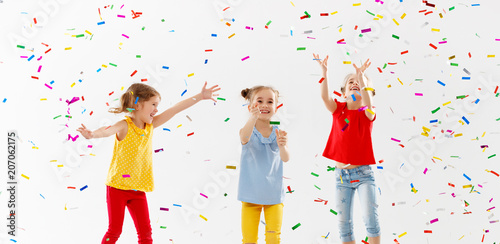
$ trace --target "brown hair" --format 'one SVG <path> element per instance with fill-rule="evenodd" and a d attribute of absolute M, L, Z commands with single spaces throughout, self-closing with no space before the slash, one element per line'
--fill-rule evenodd
<path fill-rule="evenodd" d="M 276 104 L 277 104 L 279 95 L 279 92 L 273 88 L 269 86 L 264 86 L 258 85 L 260 86 L 255 86 L 251 88 L 247 88 L 242 90 L 241 93 L 242 97 L 246 99 L 247 101 L 251 102 L 255 94 L 264 89 L 269 89 L 275 93 L 276 100 Z"/>
<path fill-rule="evenodd" d="M 141 102 L 147 101 L 154 96 L 158 96 L 161 100 L 161 94 L 152 87 L 148 85 L 140 83 L 133 83 L 127 90 L 120 98 L 120 106 L 115 108 L 110 108 L 108 112 L 114 113 L 131 112 L 126 108 L 134 108 L 135 103 Z"/>
<path fill-rule="evenodd" d="M 353 75 L 357 75 L 354 73 L 350 73 L 346 75 L 342 84 L 344 84 L 341 87 L 341 92 L 344 93 L 345 93 L 345 89 L 346 85 L 349 80 L 349 78 Z M 373 88 L 372 95 L 373 96 L 375 96 L 375 90 L 372 86 L 372 83 L 370 78 L 365 74 L 364 76 L 367 78 L 367 87 Z"/>

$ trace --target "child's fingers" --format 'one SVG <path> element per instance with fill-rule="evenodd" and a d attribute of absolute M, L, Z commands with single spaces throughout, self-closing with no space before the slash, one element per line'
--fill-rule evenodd
<path fill-rule="evenodd" d="M 278 129 L 275 129 L 277 137 L 279 138 L 280 137 L 280 133 Z"/>

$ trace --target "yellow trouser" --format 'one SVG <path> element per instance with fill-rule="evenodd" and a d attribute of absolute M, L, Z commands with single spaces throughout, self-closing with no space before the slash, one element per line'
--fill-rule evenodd
<path fill-rule="evenodd" d="M 266 225 L 266 231 L 265 235 L 267 244 L 279 244 L 280 240 L 283 212 L 283 203 L 272 205 L 261 205 L 244 202 L 242 202 L 242 226 L 243 244 L 257 243 L 258 235 L 258 230 L 262 208 L 264 209 L 264 213 Z"/>

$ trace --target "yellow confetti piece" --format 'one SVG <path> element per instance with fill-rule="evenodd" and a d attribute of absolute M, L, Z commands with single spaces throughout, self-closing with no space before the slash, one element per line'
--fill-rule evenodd
<path fill-rule="evenodd" d="M 76 35 L 71 35 L 71 37 L 76 37 Z"/>
<path fill-rule="evenodd" d="M 107 66 L 103 64 L 102 63 L 102 67 L 107 68 Z"/>
<path fill-rule="evenodd" d="M 406 232 L 405 232 L 401 234 L 397 237 L 400 238 L 408 233 Z"/>
<path fill-rule="evenodd" d="M 121 89 L 122 90 L 125 88 L 122 86 Z M 133 93 L 132 92 L 132 94 L 133 94 Z"/>
<path fill-rule="evenodd" d="M 433 158 L 441 161 L 443 160 L 437 157 L 433 156 Z"/>
<path fill-rule="evenodd" d="M 342 28 L 339 28 L 339 33 L 343 32 L 342 31 Z"/>
<path fill-rule="evenodd" d="M 330 13 L 330 15 L 333 15 L 338 13 L 338 11 L 337 11 Z"/>
<path fill-rule="evenodd" d="M 190 77 L 194 75 L 194 73 L 190 73 L 192 74 L 188 74 L 188 77 Z"/>
<path fill-rule="evenodd" d="M 455 134 L 454 137 L 458 137 L 464 135 L 461 133 L 457 134 Z"/>
<path fill-rule="evenodd" d="M 291 1 L 290 2 L 292 5 L 293 6 L 295 7 L 294 3 Z"/>
<path fill-rule="evenodd" d="M 236 169 L 236 166 L 228 165 L 227 164 L 226 169 Z"/>
<path fill-rule="evenodd" d="M 73 48 L 71 47 L 66 47 L 65 50 L 71 50 Z"/>
<path fill-rule="evenodd" d="M 57 167 L 63 167 L 65 165 L 57 165 Z"/>
<path fill-rule="evenodd" d="M 486 132 L 484 132 L 481 137 L 484 137 Z"/>
<path fill-rule="evenodd" d="M 343 64 L 351 64 L 351 61 L 343 61 Z"/>
<path fill-rule="evenodd" d="M 33 145 L 32 149 L 40 149 L 38 147 L 34 146 Z"/>
<path fill-rule="evenodd" d="M 387 88 L 391 88 L 393 86 L 389 85 L 388 84 Z"/>
<path fill-rule="evenodd" d="M 91 153 L 88 155 L 92 156 L 96 156 L 97 155 Z"/>
<path fill-rule="evenodd" d="M 464 236 L 464 235 L 458 239 L 459 240 L 461 240 Z"/>
<path fill-rule="evenodd" d="M 422 129 L 427 132 L 430 132 L 430 129 L 424 126 L 423 125 Z"/>
<path fill-rule="evenodd" d="M 74 83 L 70 86 L 72 87 L 77 83 Z"/>
<path fill-rule="evenodd" d="M 343 180 L 340 174 L 341 185 L 342 183 L 343 185 Z"/>
<path fill-rule="evenodd" d="M 487 55 L 487 58 L 494 58 L 496 56 L 494 55 Z"/>
<path fill-rule="evenodd" d="M 436 32 L 440 32 L 440 29 L 432 28 L 431 27 L 431 31 Z"/>
<path fill-rule="evenodd" d="M 464 124 L 465 123 L 461 120 L 457 121 L 462 124 L 463 126 Z"/>
<path fill-rule="evenodd" d="M 403 82 L 398 78 L 397 77 L 398 81 L 402 84 L 400 85 L 403 85 Z"/>
<path fill-rule="evenodd" d="M 383 19 L 383 16 L 382 16 L 378 14 L 376 16 L 381 19 Z"/>
<path fill-rule="evenodd" d="M 67 210 L 66 203 L 65 205 L 65 210 Z"/>
<path fill-rule="evenodd" d="M 442 13 L 439 13 L 440 18 L 444 18 L 443 17 Z"/>
<path fill-rule="evenodd" d="M 361 6 L 361 3 L 354 3 L 353 6 Z"/>
<path fill-rule="evenodd" d="M 44 98 L 41 98 L 40 101 L 46 101 L 48 99 Z"/>
<path fill-rule="evenodd" d="M 430 135 L 426 132 L 424 132 L 422 133 L 420 134 L 427 137 Z"/>
<path fill-rule="evenodd" d="M 367 108 L 366 111 L 367 111 L 373 115 L 375 114 L 373 111 Z"/>
<path fill-rule="evenodd" d="M 406 13 L 402 13 L 404 14 L 399 18 L 403 19 L 404 19 L 404 18 L 406 15 Z"/>
<path fill-rule="evenodd" d="M 52 160 L 49 162 L 57 162 L 57 160 Z"/>
<path fill-rule="evenodd" d="M 396 23 L 395 24 L 399 26 L 399 23 L 394 19 L 392 20 Z"/>
<path fill-rule="evenodd" d="M 206 221 L 207 221 L 207 218 L 200 214 L 200 217 Z"/>
<path fill-rule="evenodd" d="M 473 186 L 471 185 L 463 185 L 463 188 L 471 188 Z"/>
<path fill-rule="evenodd" d="M 182 126 L 183 125 L 181 124 L 176 127 L 178 128 Z"/>
<path fill-rule="evenodd" d="M 445 106 L 451 103 L 451 101 L 447 101 L 449 102 L 443 103 L 443 106 Z"/>
<path fill-rule="evenodd" d="M 29 180 L 29 177 L 23 174 L 21 174 L 21 176 Z"/>
<path fill-rule="evenodd" d="M 92 33 L 87 30 L 84 31 L 90 35 L 92 35 Z"/>
<path fill-rule="evenodd" d="M 229 39 L 234 36 L 235 36 L 235 33 L 231 34 L 233 35 L 228 36 L 228 40 Z"/>

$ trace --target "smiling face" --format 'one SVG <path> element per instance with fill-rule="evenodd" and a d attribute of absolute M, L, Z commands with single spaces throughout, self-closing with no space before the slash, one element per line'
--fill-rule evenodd
<path fill-rule="evenodd" d="M 350 97 L 353 93 L 356 97 L 360 97 L 359 96 L 358 92 L 360 92 L 360 87 L 358 82 L 357 77 L 355 74 L 351 74 L 346 80 L 346 81 L 343 92 L 346 97 Z"/>
<path fill-rule="evenodd" d="M 270 89 L 262 89 L 254 94 L 251 102 L 248 107 L 249 111 L 251 109 L 250 108 L 256 105 L 259 109 L 260 110 L 260 114 L 259 119 L 270 120 L 270 119 L 276 112 L 276 107 L 277 101 L 276 94 Z"/>
<path fill-rule="evenodd" d="M 139 102 L 134 112 L 134 116 L 135 116 L 143 123 L 150 124 L 154 121 L 153 120 L 154 115 L 158 112 L 157 108 L 160 102 L 160 100 L 159 96 L 153 96 L 148 100 L 143 102 Z"/>

